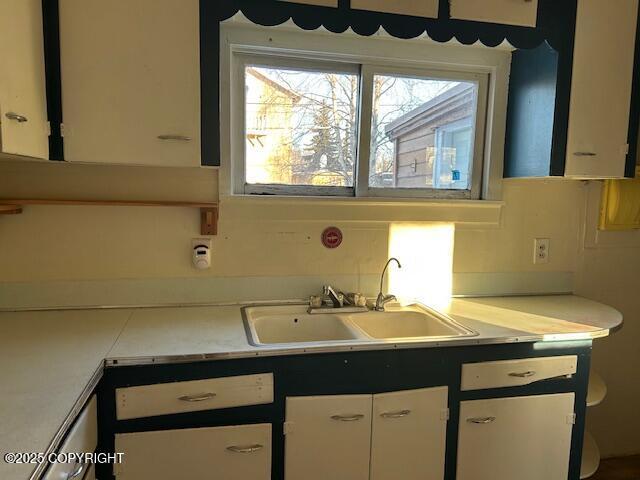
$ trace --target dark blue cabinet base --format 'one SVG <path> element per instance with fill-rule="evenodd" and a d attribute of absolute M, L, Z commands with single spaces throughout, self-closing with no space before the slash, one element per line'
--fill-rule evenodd
<path fill-rule="evenodd" d="M 445 475 L 446 480 L 455 480 L 459 410 L 461 401 L 467 400 L 574 392 L 576 423 L 573 430 L 569 480 L 579 480 L 591 350 L 591 341 L 501 345 L 319 354 L 212 361 L 193 363 L 118 367 L 108 368 L 98 388 L 99 436 L 99 451 L 113 452 L 115 434 L 120 433 L 261 423 L 272 423 L 273 429 L 272 480 L 284 479 L 284 447 L 283 424 L 285 417 L 285 400 L 287 396 L 298 396 L 338 394 L 371 394 L 436 386 L 448 386 L 450 417 L 447 428 Z M 231 408 L 118 421 L 116 417 L 115 388 L 269 372 L 274 373 L 274 404 Z M 460 392 L 461 364 L 472 362 L 555 356 L 556 355 L 578 355 L 577 374 L 569 378 L 561 378 L 538 382 L 529 386 Z M 98 472 L 100 479 L 112 478 L 111 466 L 103 465 Z"/>

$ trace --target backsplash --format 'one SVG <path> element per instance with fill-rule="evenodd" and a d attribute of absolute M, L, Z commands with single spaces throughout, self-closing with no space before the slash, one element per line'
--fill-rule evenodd
<path fill-rule="evenodd" d="M 291 292 L 292 299 L 332 278 L 342 288 L 358 289 L 368 294 L 375 293 L 375 280 L 388 256 L 388 223 L 338 223 L 344 234 L 343 244 L 335 250 L 324 249 L 320 241 L 320 234 L 327 224 L 310 220 L 302 222 L 235 221 L 221 212 L 218 236 L 213 237 L 211 270 L 197 271 L 191 266 L 191 239 L 199 236 L 199 215 L 197 211 L 183 208 L 77 207 L 44 206 L 26 208 L 24 214 L 0 218 L 0 305 L 25 304 L 16 295 L 34 288 L 28 298 L 40 298 L 48 304 L 58 298 L 63 304 L 97 304 L 101 293 L 105 301 L 140 299 L 140 304 L 149 301 L 222 301 L 255 298 L 246 290 L 248 285 L 270 285 L 281 279 L 281 292 Z M 454 293 L 505 293 L 509 287 L 515 292 L 569 290 L 576 264 L 585 193 L 581 181 L 539 180 L 505 180 L 503 186 L 504 207 L 500 226 L 472 227 L 463 224 L 456 226 L 454 257 Z M 55 197 L 65 193 L 79 196 L 94 192 L 94 186 L 102 182 L 103 189 L 112 184 L 117 195 L 135 196 L 134 185 L 125 172 L 129 172 L 144 188 L 146 175 L 152 176 L 156 189 L 142 193 L 162 199 L 180 196 L 200 201 L 217 199 L 216 170 L 151 169 L 150 173 L 117 167 L 61 166 L 6 162 L 0 164 L 0 190 L 7 196 Z M 551 238 L 550 263 L 542 265 L 533 265 L 533 238 Z M 73 294 L 60 296 L 78 281 L 96 280 L 96 291 L 90 294 L 88 285 Z M 183 185 L 174 179 L 186 175 L 191 180 Z M 61 168 L 69 168 L 71 175 L 57 175 Z M 110 290 L 121 290 L 128 295 L 109 295 Z M 28 175 L 31 183 L 20 181 Z"/>

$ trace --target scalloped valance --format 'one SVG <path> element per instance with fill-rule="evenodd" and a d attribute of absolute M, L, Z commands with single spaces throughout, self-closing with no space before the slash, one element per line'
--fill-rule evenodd
<path fill-rule="evenodd" d="M 372 36 L 382 28 L 390 35 L 397 38 L 408 39 L 426 35 L 438 42 L 447 42 L 454 39 L 463 44 L 468 45 L 479 42 L 488 47 L 495 47 L 506 41 L 517 49 L 533 49 L 545 42 L 561 54 L 572 51 L 575 28 L 576 0 L 539 0 L 538 24 L 536 28 L 514 26 L 449 19 L 449 0 L 440 0 L 440 16 L 436 19 L 424 18 L 351 9 L 348 0 L 341 0 L 337 8 L 306 5 L 274 0 L 207 0 L 214 3 L 218 21 L 227 20 L 240 12 L 253 23 L 264 26 L 276 26 L 291 21 L 304 30 L 315 30 L 322 27 L 331 32 L 342 33 L 349 29 L 362 36 Z"/>

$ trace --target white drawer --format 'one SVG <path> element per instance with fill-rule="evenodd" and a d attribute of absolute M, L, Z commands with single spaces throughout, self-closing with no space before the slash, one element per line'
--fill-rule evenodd
<path fill-rule="evenodd" d="M 199 480 L 203 479 L 228 480 L 269 480 L 271 476 L 271 445 L 272 441 L 271 424 L 248 425 L 118 434 L 115 437 L 115 451 L 124 453 L 122 463 L 114 465 L 114 474 L 118 480 Z"/>
<path fill-rule="evenodd" d="M 152 385 L 121 388 L 116 389 L 116 401 L 117 419 L 121 420 L 169 414 L 271 403 L 273 402 L 273 373 L 229 377 Z"/>
<path fill-rule="evenodd" d="M 554 357 L 535 358 L 465 364 L 462 367 L 461 390 L 463 391 L 527 385 L 542 380 L 575 374 L 577 370 L 577 356 L 558 356 Z"/>
<path fill-rule="evenodd" d="M 76 420 L 59 450 L 59 453 L 93 453 L 97 447 L 97 401 L 94 395 L 89 401 Z M 65 480 L 73 478 L 81 479 L 90 465 L 85 465 L 81 468 L 79 464 L 75 462 L 68 463 L 58 463 L 52 464 L 41 480 Z M 74 472 L 78 475 L 73 476 Z"/>

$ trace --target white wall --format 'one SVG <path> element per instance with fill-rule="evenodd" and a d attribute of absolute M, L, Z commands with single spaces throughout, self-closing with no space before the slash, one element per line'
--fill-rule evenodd
<path fill-rule="evenodd" d="M 597 232 L 596 226 L 602 183 L 593 181 L 588 188 L 588 203 L 585 229 L 584 248 L 580 256 L 576 279 L 576 293 L 610 305 L 621 311 L 624 317 L 624 326 L 620 331 L 607 338 L 594 342 L 592 368 L 602 376 L 608 387 L 608 394 L 602 404 L 588 411 L 588 426 L 600 448 L 603 456 L 616 456 L 640 453 L 640 418 L 638 414 L 640 402 L 640 298 L 637 291 L 640 272 L 640 232 Z"/>
<path fill-rule="evenodd" d="M 122 279 L 230 276 L 368 275 L 378 274 L 387 257 L 388 223 L 350 223 L 338 224 L 344 231 L 344 244 L 335 251 L 321 247 L 319 236 L 326 224 L 312 220 L 298 222 L 236 221 L 221 211 L 219 234 L 213 241 L 213 269 L 203 273 L 194 270 L 190 262 L 190 239 L 199 236 L 199 211 L 186 208 L 31 206 L 20 215 L 0 217 L 0 282 L 13 282 L 97 279 Z M 463 226 L 457 229 L 455 240 L 454 272 L 459 273 L 488 272 L 571 272 L 575 271 L 580 217 L 574 214 L 582 207 L 584 188 L 580 182 L 556 180 L 505 180 L 502 226 L 482 228 Z M 0 162 L 0 197 L 159 199 L 211 201 L 217 199 L 217 179 L 215 170 L 195 169 L 163 169 L 9 162 Z M 552 238 L 551 261 L 546 265 L 533 265 L 533 239 L 537 236 Z"/>

